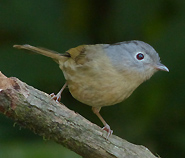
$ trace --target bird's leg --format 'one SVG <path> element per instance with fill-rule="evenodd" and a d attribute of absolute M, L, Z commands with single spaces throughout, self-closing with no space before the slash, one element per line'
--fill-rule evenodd
<path fill-rule="evenodd" d="M 63 91 L 67 85 L 67 82 L 66 82 L 61 89 L 56 95 L 53 93 L 50 94 L 50 95 L 52 98 L 53 99 L 57 102 L 59 102 L 61 99 L 61 95 Z"/>
<path fill-rule="evenodd" d="M 101 107 L 96 108 L 98 107 L 92 107 L 92 111 L 96 114 L 103 124 L 104 126 L 102 129 L 108 132 L 106 139 L 108 139 L 108 138 L 111 134 L 112 136 L 113 130 L 111 130 L 109 125 L 108 125 L 100 114 L 99 112 L 100 112 Z"/>

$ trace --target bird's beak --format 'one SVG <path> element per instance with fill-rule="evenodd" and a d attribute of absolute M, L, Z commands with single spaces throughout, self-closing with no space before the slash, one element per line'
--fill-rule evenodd
<path fill-rule="evenodd" d="M 160 63 L 158 64 L 154 67 L 158 70 L 165 71 L 169 72 L 169 69 L 164 65 Z"/>

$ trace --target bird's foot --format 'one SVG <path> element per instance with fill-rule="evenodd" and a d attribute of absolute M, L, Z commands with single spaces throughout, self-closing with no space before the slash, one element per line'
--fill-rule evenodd
<path fill-rule="evenodd" d="M 61 95 L 63 91 L 67 85 L 67 81 L 62 88 L 56 95 L 53 93 L 50 94 L 50 95 L 52 98 L 53 99 L 57 102 L 60 102 L 61 98 Z"/>
<path fill-rule="evenodd" d="M 53 99 L 57 102 L 60 102 L 61 98 L 61 95 L 60 94 L 54 95 L 56 94 L 52 93 L 50 95 L 52 98 Z"/>
<path fill-rule="evenodd" d="M 104 130 L 107 132 L 107 136 L 106 139 L 110 138 L 108 137 L 112 135 L 113 131 L 114 130 L 111 130 L 109 125 L 107 124 L 101 129 Z"/>

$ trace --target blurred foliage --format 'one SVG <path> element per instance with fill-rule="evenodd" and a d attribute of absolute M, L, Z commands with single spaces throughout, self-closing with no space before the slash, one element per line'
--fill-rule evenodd
<path fill-rule="evenodd" d="M 185 99 L 185 76 L 184 72 L 185 66 L 185 6 L 185 1 L 181 0 L 139 0 L 141 1 L 133 0 L 129 1 L 123 0 L 80 0 L 76 1 L 68 0 L 31 0 L 27 1 L 23 0 L 12 1 L 8 0 L 3 0 L 0 5 L 0 66 L 3 73 L 8 76 L 14 76 L 34 87 L 48 93 L 56 92 L 61 88 L 65 81 L 62 73 L 55 62 L 45 57 L 18 50 L 11 48 L 15 44 L 23 44 L 28 43 L 32 45 L 45 47 L 62 53 L 71 48 L 82 44 L 111 43 L 134 39 L 142 40 L 152 45 L 159 53 L 163 63 L 170 69 L 170 73 L 159 72 L 153 76 L 150 80 L 140 86 L 131 96 L 131 97 L 118 105 L 101 109 L 101 114 L 110 125 L 115 134 L 135 144 L 141 144 L 149 148 L 153 153 L 157 153 L 162 157 L 185 157 L 185 108 L 184 103 Z M 8 158 L 15 157 L 23 158 L 36 157 L 74 157 L 79 157 L 72 152 L 50 141 L 45 142 L 38 136 L 25 129 L 20 130 L 17 126 L 13 129 L 13 122 L 0 114 L 0 157 L 4 157 Z M 62 102 L 71 109 L 79 113 L 91 121 L 101 126 L 103 125 L 92 112 L 90 107 L 82 104 L 72 98 L 67 88 L 62 97 Z"/>

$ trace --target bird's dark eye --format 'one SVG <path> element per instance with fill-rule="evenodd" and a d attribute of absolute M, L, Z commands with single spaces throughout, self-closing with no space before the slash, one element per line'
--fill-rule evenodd
<path fill-rule="evenodd" d="M 140 60 L 144 59 L 144 55 L 142 53 L 138 53 L 136 56 L 137 59 Z"/>

